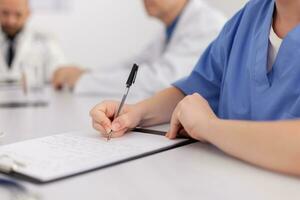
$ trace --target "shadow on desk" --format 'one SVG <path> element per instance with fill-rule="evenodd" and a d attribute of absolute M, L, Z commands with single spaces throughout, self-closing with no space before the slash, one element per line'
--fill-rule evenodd
<path fill-rule="evenodd" d="M 46 107 L 50 104 L 48 102 L 42 101 L 37 101 L 35 102 L 8 102 L 0 103 L 0 109 L 10 109 L 27 108 L 41 108 Z"/>

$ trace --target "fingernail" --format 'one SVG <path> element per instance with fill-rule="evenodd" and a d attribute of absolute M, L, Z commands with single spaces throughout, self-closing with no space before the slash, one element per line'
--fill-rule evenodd
<path fill-rule="evenodd" d="M 107 133 L 110 133 L 111 132 L 111 128 L 107 126 L 106 125 L 105 129 Z"/>
<path fill-rule="evenodd" d="M 115 122 L 117 123 L 113 123 L 112 128 L 114 131 L 118 131 L 119 130 L 121 126 L 119 122 Z"/>

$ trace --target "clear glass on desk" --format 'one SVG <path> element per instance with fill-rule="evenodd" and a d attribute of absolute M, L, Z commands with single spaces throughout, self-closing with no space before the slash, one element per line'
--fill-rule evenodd
<path fill-rule="evenodd" d="M 4 79 L 3 83 L 0 84 L 0 108 L 15 108 L 24 106 L 25 108 L 28 104 L 35 106 L 37 102 L 43 102 L 43 105 L 49 100 L 46 90 L 46 76 L 47 72 L 46 68 L 47 60 L 45 49 L 43 43 L 38 40 L 32 45 L 31 49 L 24 53 L 24 57 L 18 65 L 18 73 L 12 73 L 8 75 L 13 75 L 13 77 L 7 77 L 11 79 Z M 13 81 L 4 81 L 6 80 L 15 80 Z"/>
<path fill-rule="evenodd" d="M 43 61 L 43 59 L 39 59 L 40 53 L 32 53 L 28 55 L 29 59 L 27 59 L 27 61 L 22 62 L 20 67 L 22 72 L 21 77 L 21 86 L 25 96 L 29 99 L 32 100 L 38 100 L 43 99 L 45 94 L 46 80 L 46 73 L 45 64 Z"/>
<path fill-rule="evenodd" d="M 42 82 L 37 81 L 34 77 L 30 77 L 29 81 L 33 81 L 28 83 L 28 87 L 26 84 L 25 79 L 26 79 L 30 71 L 28 69 L 27 74 L 25 74 L 24 80 L 24 84 L 20 84 L 12 87 L 13 86 L 5 86 L 7 87 L 2 86 L 0 90 L 0 109 L 5 108 L 13 108 L 34 107 L 44 107 L 48 105 L 49 97 L 49 93 L 46 87 L 46 84 Z"/>

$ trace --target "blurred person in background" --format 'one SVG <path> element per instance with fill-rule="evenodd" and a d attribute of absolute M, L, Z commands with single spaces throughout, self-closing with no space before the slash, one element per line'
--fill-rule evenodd
<path fill-rule="evenodd" d="M 144 0 L 145 8 L 149 16 L 156 18 L 164 24 L 165 30 L 158 35 L 150 44 L 147 48 L 138 55 L 124 62 L 109 66 L 104 66 L 94 71 L 85 71 L 79 68 L 69 67 L 61 68 L 56 71 L 52 82 L 54 87 L 58 89 L 66 85 L 74 88 L 75 93 L 80 94 L 117 96 L 123 92 L 124 83 L 134 62 L 140 64 L 140 71 L 138 75 L 133 96 L 142 98 L 150 96 L 157 91 L 167 87 L 174 81 L 181 77 L 189 74 L 200 56 L 208 45 L 217 35 L 227 19 L 217 10 L 209 6 L 201 0 Z"/>
<path fill-rule="evenodd" d="M 0 34 L 0 81 L 8 83 L 20 81 L 24 70 L 31 67 L 43 68 L 43 75 L 45 80 L 50 81 L 54 70 L 60 66 L 65 66 L 67 63 L 63 52 L 55 38 L 50 34 L 27 26 L 31 13 L 29 0 L 0 0 L 0 23 L 1 27 Z"/>

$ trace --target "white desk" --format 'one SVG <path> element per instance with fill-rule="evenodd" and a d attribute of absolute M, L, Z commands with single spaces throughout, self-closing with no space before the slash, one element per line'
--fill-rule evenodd
<path fill-rule="evenodd" d="M 40 137 L 72 130 L 76 130 L 88 127 L 90 126 L 91 120 L 89 116 L 89 112 L 91 108 L 101 101 L 100 97 L 91 98 L 81 97 L 73 98 L 72 94 L 68 93 L 56 93 L 49 89 L 47 92 L 49 96 L 49 104 L 47 107 L 31 108 L 26 108 L 6 109 L 0 108 L 0 131 L 3 131 L 6 135 L 5 139 L 0 140 L 0 144 L 5 144 L 31 138 Z"/>
<path fill-rule="evenodd" d="M 224 200 L 245 199 L 277 200 L 287 199 L 291 200 L 300 198 L 300 179 L 269 172 L 234 159 L 225 155 L 213 147 L 197 143 L 116 166 L 45 185 L 36 185 L 28 183 L 23 183 L 29 188 L 38 193 L 46 200 L 71 200 L 126 199 L 130 200 L 151 199 L 170 199 L 174 200 L 181 199 L 206 199 L 211 200 L 220 199 Z M 88 98 L 84 97 L 74 97 L 69 94 L 61 94 L 51 92 L 51 105 L 47 108 L 6 110 L 0 108 L 0 125 L 7 135 L 2 141 L 3 145 L 13 142 L 73 130 L 90 128 L 90 121 L 88 113 L 91 107 L 100 101 L 99 97 Z"/>

